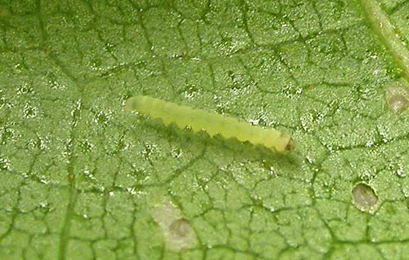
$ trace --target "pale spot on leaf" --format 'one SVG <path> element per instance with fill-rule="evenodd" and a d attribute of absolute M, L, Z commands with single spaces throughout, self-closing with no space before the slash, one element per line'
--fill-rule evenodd
<path fill-rule="evenodd" d="M 365 184 L 361 183 L 356 185 L 353 189 L 354 203 L 356 207 L 362 211 L 367 211 L 371 213 L 373 213 L 376 209 L 377 204 L 378 202 L 378 198 L 373 189 L 369 186 Z"/>
<path fill-rule="evenodd" d="M 160 227 L 163 233 L 164 238 L 166 245 L 168 249 L 176 252 L 191 248 L 196 245 L 197 239 L 196 235 L 189 221 L 184 218 L 179 208 L 176 207 L 173 203 L 169 201 L 165 201 L 164 203 L 156 207 L 152 212 L 152 216 L 154 220 Z"/>
<path fill-rule="evenodd" d="M 404 82 L 399 82 L 388 85 L 386 88 L 386 96 L 387 104 L 389 108 L 393 113 L 398 114 L 402 113 L 404 111 L 408 108 L 409 104 L 409 90 L 406 83 Z"/>

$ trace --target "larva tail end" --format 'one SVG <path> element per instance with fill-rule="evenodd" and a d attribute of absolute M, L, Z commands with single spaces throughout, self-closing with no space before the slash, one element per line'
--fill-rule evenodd
<path fill-rule="evenodd" d="M 294 139 L 290 138 L 285 148 L 286 151 L 293 151 L 295 149 L 295 145 L 293 140 Z"/>

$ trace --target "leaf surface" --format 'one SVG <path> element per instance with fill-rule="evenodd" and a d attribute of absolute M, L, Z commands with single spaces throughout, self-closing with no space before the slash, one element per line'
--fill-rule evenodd
<path fill-rule="evenodd" d="M 409 1 L 362 0 L 266 1 L 79 1 L 12 1 L 0 3 L 0 259 L 402 259 L 409 254 L 409 177 L 409 127 L 407 107 L 391 108 L 407 100 L 409 25 L 408 21 Z M 287 155 L 280 155 L 249 144 L 165 126 L 160 121 L 122 112 L 125 101 L 133 95 L 145 95 L 233 117 L 254 124 L 278 129 L 293 135 L 297 150 Z"/>

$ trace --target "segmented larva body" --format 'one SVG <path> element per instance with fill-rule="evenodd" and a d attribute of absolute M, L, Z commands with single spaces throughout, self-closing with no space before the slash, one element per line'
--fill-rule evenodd
<path fill-rule="evenodd" d="M 179 128 L 183 129 L 188 126 L 195 132 L 202 131 L 206 131 L 211 137 L 218 134 L 225 138 L 235 138 L 243 142 L 247 141 L 255 145 L 262 145 L 268 148 L 281 152 L 290 151 L 294 149 L 294 145 L 291 136 L 274 129 L 267 129 L 257 126 L 253 126 L 229 117 L 225 117 L 221 115 L 209 113 L 205 111 L 183 106 L 157 99 L 145 96 L 136 96 L 128 99 L 125 106 L 125 111 L 136 111 L 140 113 L 148 115 L 153 118 L 160 118 L 166 126 L 172 123 L 176 124 Z"/>

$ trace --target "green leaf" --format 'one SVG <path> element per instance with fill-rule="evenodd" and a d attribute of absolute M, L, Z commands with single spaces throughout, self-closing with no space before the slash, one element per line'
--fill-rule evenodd
<path fill-rule="evenodd" d="M 135 1 L 43 1 L 22 0 L 0 2 L 0 259 L 404 259 L 409 253 L 409 153 L 409 116 L 408 108 L 409 53 L 408 2 L 379 0 L 215 1 L 211 0 Z M 285 156 L 235 140 L 165 126 L 158 120 L 122 112 L 125 101 L 133 95 L 144 95 L 232 117 L 268 128 L 274 128 L 292 135 L 297 149 Z"/>

